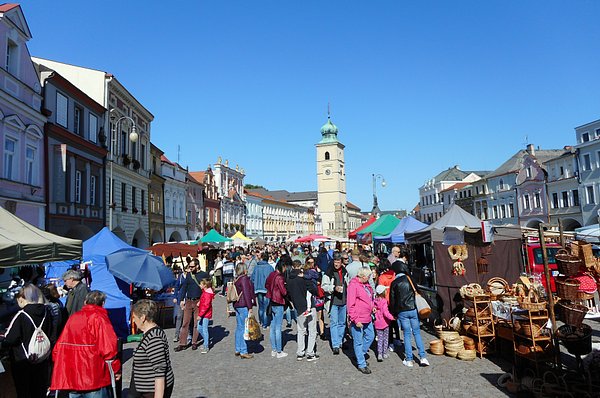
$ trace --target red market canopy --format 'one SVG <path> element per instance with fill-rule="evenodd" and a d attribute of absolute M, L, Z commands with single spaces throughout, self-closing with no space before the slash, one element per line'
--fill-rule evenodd
<path fill-rule="evenodd" d="M 176 257 L 181 257 L 183 258 L 189 255 L 191 257 L 198 257 L 198 246 L 193 246 L 188 244 L 182 243 L 160 243 L 152 246 L 146 249 L 152 252 L 155 256 Z"/>
<path fill-rule="evenodd" d="M 317 234 L 312 234 L 299 238 L 295 240 L 295 243 L 300 243 L 316 241 L 330 241 L 331 239 L 325 236 Z"/>
<path fill-rule="evenodd" d="M 356 239 L 357 237 L 357 233 L 359 232 L 370 225 L 377 220 L 374 216 L 371 216 L 367 221 L 357 228 L 349 233 L 348 236 L 351 239 Z"/>

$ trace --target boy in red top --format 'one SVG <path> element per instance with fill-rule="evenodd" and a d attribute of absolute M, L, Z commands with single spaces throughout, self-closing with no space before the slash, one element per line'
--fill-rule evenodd
<path fill-rule="evenodd" d="M 199 334 L 203 337 L 203 345 L 200 351 L 203 354 L 208 353 L 209 349 L 209 333 L 208 328 L 209 322 L 212 318 L 213 309 L 212 304 L 215 294 L 212 288 L 212 283 L 210 279 L 201 279 L 200 285 L 202 292 L 198 305 L 197 326 Z"/>

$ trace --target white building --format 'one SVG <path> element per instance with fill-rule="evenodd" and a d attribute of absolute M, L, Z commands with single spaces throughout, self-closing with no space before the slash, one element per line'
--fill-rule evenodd
<path fill-rule="evenodd" d="M 548 193 L 550 224 L 557 224 L 560 219 L 564 229 L 570 231 L 583 225 L 578 177 L 579 170 L 577 162 L 576 152 L 573 147 L 565 147 L 565 154 L 547 161 L 544 164 L 548 174 L 547 179 L 547 191 Z"/>
<path fill-rule="evenodd" d="M 228 159 L 222 164 L 220 156 L 217 162 L 214 166 L 213 172 L 220 199 L 222 233 L 228 236 L 234 235 L 236 231 L 245 229 L 246 224 L 246 201 L 244 191 L 244 180 L 245 174 L 243 169 L 236 165 L 235 169 L 229 167 Z"/>
<path fill-rule="evenodd" d="M 177 242 L 190 239 L 186 231 L 186 197 L 187 193 L 186 172 L 179 164 L 170 161 L 164 154 L 161 158 L 161 175 L 165 180 L 164 184 L 165 232 L 167 241 Z"/>

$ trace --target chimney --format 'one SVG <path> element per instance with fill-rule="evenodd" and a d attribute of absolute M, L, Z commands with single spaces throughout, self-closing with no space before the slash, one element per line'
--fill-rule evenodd
<path fill-rule="evenodd" d="M 527 152 L 529 152 L 529 154 L 533 156 L 535 155 L 535 151 L 534 146 L 533 144 L 528 144 L 527 147 Z"/>

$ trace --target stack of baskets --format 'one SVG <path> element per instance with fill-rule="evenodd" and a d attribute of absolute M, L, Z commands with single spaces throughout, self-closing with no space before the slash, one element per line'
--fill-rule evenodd
<path fill-rule="evenodd" d="M 443 340 L 439 339 L 435 339 L 437 340 L 432 340 L 430 343 L 430 352 L 434 355 L 443 355 L 444 353 L 444 344 Z"/>
<path fill-rule="evenodd" d="M 430 350 L 433 355 L 440 355 L 445 354 L 451 357 L 457 357 L 462 360 L 474 360 L 476 357 L 475 341 L 471 338 L 463 336 L 461 337 L 457 331 L 453 330 L 438 329 L 438 334 L 440 338 L 439 340 L 434 340 L 430 342 Z"/>
<path fill-rule="evenodd" d="M 452 357 L 457 357 L 458 353 L 464 350 L 464 343 L 462 337 L 458 336 L 454 337 L 444 340 L 445 352 L 446 355 Z"/>
<path fill-rule="evenodd" d="M 558 277 L 555 279 L 556 285 L 557 294 L 561 299 L 568 300 L 576 300 L 578 297 L 578 293 L 579 287 L 581 282 L 577 279 L 565 277 Z"/>

